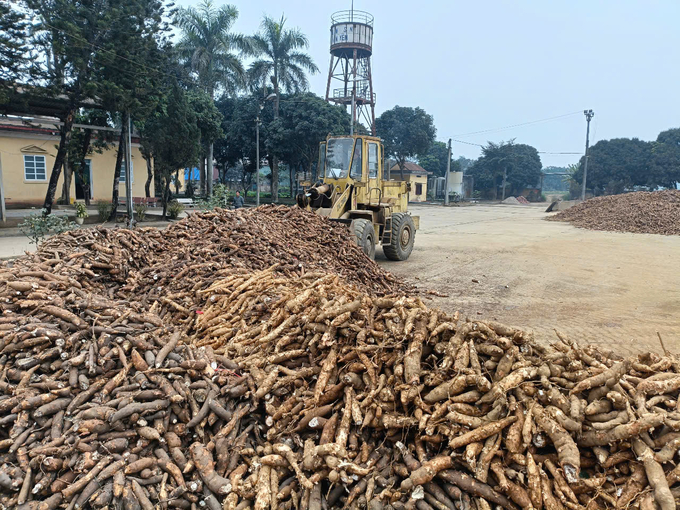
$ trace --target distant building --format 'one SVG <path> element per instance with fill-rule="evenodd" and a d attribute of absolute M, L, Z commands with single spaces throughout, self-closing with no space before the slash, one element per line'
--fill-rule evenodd
<path fill-rule="evenodd" d="M 432 173 L 427 171 L 416 163 L 410 162 L 406 162 L 404 168 L 403 175 L 404 181 L 411 183 L 411 190 L 409 194 L 409 201 L 414 202 L 422 202 L 427 201 L 428 176 Z M 390 160 L 390 176 L 392 180 L 402 180 L 402 177 L 399 165 Z"/>

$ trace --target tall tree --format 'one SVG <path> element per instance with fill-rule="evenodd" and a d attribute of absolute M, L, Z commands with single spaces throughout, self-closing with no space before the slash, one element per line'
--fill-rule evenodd
<path fill-rule="evenodd" d="M 120 193 L 120 180 L 123 157 L 127 153 L 126 148 L 128 140 L 128 125 L 134 128 L 129 121 L 141 122 L 153 111 L 163 95 L 169 59 L 168 53 L 170 49 L 166 38 L 168 27 L 164 20 L 165 8 L 162 0 L 140 0 L 133 2 L 126 0 L 109 0 L 109 15 L 113 17 L 106 37 L 98 49 L 96 56 L 98 83 L 97 95 L 114 118 L 118 118 L 121 131 L 112 187 L 112 205 L 111 220 L 115 219 Z M 132 164 L 126 161 L 126 179 L 133 179 Z"/>
<path fill-rule="evenodd" d="M 457 164 L 460 168 L 460 170 L 466 173 L 470 167 L 471 167 L 475 160 L 467 158 L 463 156 L 459 156 L 456 160 Z"/>
<path fill-rule="evenodd" d="M 174 85 L 169 92 L 157 106 L 156 110 L 144 122 L 142 134 L 146 142 L 146 148 L 154 155 L 154 171 L 158 173 L 162 188 L 163 219 L 166 217 L 167 206 L 170 196 L 170 186 L 178 169 L 195 165 L 199 156 L 200 136 L 200 131 L 197 124 L 197 118 L 185 92 L 179 86 Z"/>
<path fill-rule="evenodd" d="M 206 0 L 197 8 L 192 7 L 178 9 L 176 23 L 182 32 L 182 38 L 177 47 L 180 55 L 197 76 L 199 84 L 214 101 L 216 92 L 220 90 L 228 94 L 232 94 L 243 86 L 245 74 L 239 54 L 247 48 L 247 41 L 243 36 L 232 32 L 232 27 L 238 17 L 238 11 L 235 6 L 225 5 L 218 8 L 214 7 L 211 0 Z M 201 193 L 211 195 L 212 191 L 213 144 L 217 137 L 203 139 L 203 143 L 208 146 L 208 178 L 201 172 Z M 204 137 L 208 134 L 203 132 Z"/>
<path fill-rule="evenodd" d="M 103 40 L 112 21 L 107 0 L 94 0 L 87 2 L 67 2 L 59 0 L 26 0 L 27 7 L 32 10 L 37 21 L 34 29 L 33 46 L 39 49 L 42 59 L 45 82 L 52 95 L 65 97 L 63 111 L 58 115 L 61 122 L 59 144 L 50 177 L 43 207 L 45 214 L 50 214 L 70 141 L 72 129 L 76 113 L 83 101 L 94 96 L 96 87 L 93 82 L 94 60 L 96 49 Z"/>
<path fill-rule="evenodd" d="M 587 187 L 593 190 L 595 195 L 606 194 L 617 194 L 636 186 L 650 186 L 650 163 L 652 152 L 652 143 L 637 139 L 619 138 L 608 140 L 602 140 L 590 147 L 588 164 Z M 579 163 L 579 168 L 572 178 L 580 184 L 583 177 L 584 158 L 582 157 Z"/>
<path fill-rule="evenodd" d="M 17 80 L 26 72 L 28 64 L 27 54 L 28 54 L 27 35 L 28 24 L 26 20 L 25 13 L 15 10 L 7 0 L 0 0 L 0 105 L 7 100 L 9 91 Z"/>
<path fill-rule="evenodd" d="M 497 189 L 505 184 L 508 194 L 513 192 L 518 193 L 526 187 L 534 187 L 540 182 L 542 165 L 539 154 L 535 148 L 524 144 L 516 144 L 512 141 L 496 143 L 490 141 L 482 149 L 482 155 L 470 168 L 469 173 L 474 176 L 476 188 L 489 190 L 493 199 L 497 198 Z"/>
<path fill-rule="evenodd" d="M 308 93 L 292 97 L 290 101 L 283 99 L 279 118 L 271 124 L 268 144 L 274 153 L 279 154 L 281 158 L 289 167 L 294 175 L 301 164 L 311 176 L 313 166 L 318 160 L 319 143 L 324 140 L 330 134 L 345 134 L 350 130 L 351 118 L 344 107 L 331 105 L 320 97 L 312 93 Z"/>
<path fill-rule="evenodd" d="M 306 72 L 313 74 L 318 73 L 319 69 L 308 54 L 303 51 L 309 46 L 307 37 L 297 28 L 289 29 L 285 27 L 286 20 L 283 16 L 277 21 L 265 15 L 262 22 L 260 32 L 251 38 L 251 53 L 258 58 L 251 65 L 248 72 L 250 82 L 253 87 L 262 87 L 266 90 L 270 84 L 275 95 L 274 104 L 274 120 L 278 119 L 280 107 L 280 97 L 283 92 L 298 93 L 308 88 L 308 82 Z M 271 163 L 272 189 L 272 201 L 278 201 L 279 174 L 278 169 L 278 154 L 272 154 Z"/>
<path fill-rule="evenodd" d="M 197 124 L 199 128 L 201 136 L 201 145 L 202 153 L 207 145 L 209 155 L 207 168 L 208 174 L 207 181 L 209 185 L 208 193 L 212 195 L 212 187 L 213 149 L 209 147 L 216 141 L 224 137 L 224 132 L 221 126 L 223 118 L 213 99 L 205 92 L 201 90 L 191 90 L 188 94 L 188 100 L 197 117 Z"/>
<path fill-rule="evenodd" d="M 670 188 L 675 188 L 680 179 L 680 128 L 676 128 L 663 131 L 658 135 L 657 139 L 652 145 L 649 178 L 648 180 L 650 187 L 660 186 Z"/>
<path fill-rule="evenodd" d="M 401 179 L 404 180 L 404 167 L 407 160 L 426 155 L 431 145 L 435 141 L 436 130 L 432 116 L 419 107 L 414 108 L 396 106 L 390 110 L 386 111 L 376 119 L 376 129 L 378 134 L 384 141 L 385 153 L 396 160 L 400 169 Z"/>
<path fill-rule="evenodd" d="M 236 168 L 240 174 L 239 179 L 245 191 L 252 181 L 257 167 L 256 122 L 258 115 L 261 120 L 260 133 L 260 159 L 267 158 L 267 148 L 265 142 L 269 137 L 269 132 L 273 117 L 273 108 L 269 107 L 260 110 L 259 95 L 234 98 L 222 98 L 217 105 L 224 118 L 222 126 L 226 135 L 215 143 L 215 154 L 217 163 L 224 177 L 230 168 Z"/>

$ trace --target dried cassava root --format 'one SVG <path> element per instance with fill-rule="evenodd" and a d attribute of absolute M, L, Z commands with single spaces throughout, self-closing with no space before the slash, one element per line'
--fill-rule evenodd
<path fill-rule="evenodd" d="M 218 244 L 197 244 L 198 255 L 184 253 L 173 262 L 155 252 L 169 246 L 160 234 L 101 230 L 51 239 L 36 255 L 0 269 L 0 499 L 3 508 L 150 508 L 309 509 L 335 508 L 476 510 L 534 508 L 575 509 L 672 507 L 680 478 L 675 463 L 680 437 L 677 360 L 670 356 L 643 355 L 625 360 L 562 338 L 551 347 L 538 346 L 524 332 L 494 322 L 467 322 L 426 307 L 418 297 L 367 292 L 335 274 L 272 266 L 252 273 L 252 267 L 222 260 L 233 255 L 214 253 Z M 249 217 L 211 212 L 174 229 L 175 242 L 214 229 L 233 228 Z"/>

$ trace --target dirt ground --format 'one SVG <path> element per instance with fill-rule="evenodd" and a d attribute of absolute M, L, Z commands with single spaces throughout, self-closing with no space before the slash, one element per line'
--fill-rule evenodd
<path fill-rule="evenodd" d="M 667 348 L 676 352 L 680 351 L 680 236 L 610 233 L 578 229 L 565 223 L 543 221 L 545 206 L 478 205 L 448 208 L 422 205 L 411 207 L 412 213 L 421 217 L 414 250 L 408 262 L 388 262 L 378 249 L 377 261 L 386 268 L 423 288 L 447 294 L 446 298 L 434 297 L 430 303 L 450 312 L 458 310 L 469 318 L 493 319 L 534 331 L 538 340 L 551 342 L 556 339 L 553 328 L 580 342 L 595 344 L 627 354 L 650 350 L 661 353 L 657 330 L 661 335 Z"/>

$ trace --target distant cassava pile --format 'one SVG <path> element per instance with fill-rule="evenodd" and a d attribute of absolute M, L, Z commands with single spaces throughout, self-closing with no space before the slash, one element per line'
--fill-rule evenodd
<path fill-rule="evenodd" d="M 576 226 L 593 230 L 669 235 L 680 235 L 680 190 L 666 190 L 654 192 L 637 192 L 593 198 L 576 205 L 549 218 L 549 220 L 570 222 Z"/>

